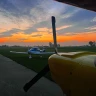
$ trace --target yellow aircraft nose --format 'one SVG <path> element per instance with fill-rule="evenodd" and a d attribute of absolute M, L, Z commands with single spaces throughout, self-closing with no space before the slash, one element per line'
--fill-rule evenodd
<path fill-rule="evenodd" d="M 68 94 L 70 90 L 70 86 L 72 79 L 73 70 L 74 70 L 76 66 L 78 66 L 75 62 L 74 65 L 70 58 L 68 58 L 54 54 L 55 55 L 50 56 L 48 61 L 51 73 L 53 79 L 61 88 L 64 92 L 64 93 Z"/>
<path fill-rule="evenodd" d="M 49 66 L 51 73 L 51 75 L 53 79 L 61 88 L 66 95 L 67 93 L 67 96 L 96 96 L 96 67 L 89 66 L 80 64 L 77 62 L 76 63 L 74 58 L 74 60 L 71 58 L 69 58 L 55 54 L 53 55 L 51 55 L 48 60 Z"/>

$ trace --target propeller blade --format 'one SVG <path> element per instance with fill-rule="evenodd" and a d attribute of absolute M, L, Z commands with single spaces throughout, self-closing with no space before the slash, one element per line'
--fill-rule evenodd
<path fill-rule="evenodd" d="M 49 71 L 49 68 L 48 63 L 44 68 L 44 69 L 39 72 L 32 80 L 25 84 L 25 86 L 23 88 L 26 93 L 33 84 L 34 84 L 43 76 Z"/>
<path fill-rule="evenodd" d="M 39 72 L 32 80 L 25 84 L 25 86 L 23 88 L 26 93 L 30 87 L 34 84 L 43 76 L 49 71 L 49 65 L 47 64 L 44 69 Z M 52 22 L 53 36 L 54 43 L 55 51 L 56 55 L 58 51 L 57 52 L 57 47 L 56 34 L 55 22 L 55 18 L 56 17 L 52 16 Z"/>
<path fill-rule="evenodd" d="M 53 39 L 54 43 L 55 53 L 58 54 L 57 45 L 56 32 L 56 28 L 55 23 L 56 21 L 54 16 L 52 16 L 52 23 L 53 35 Z"/>

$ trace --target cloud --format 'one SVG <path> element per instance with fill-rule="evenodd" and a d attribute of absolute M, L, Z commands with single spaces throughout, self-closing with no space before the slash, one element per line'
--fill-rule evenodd
<path fill-rule="evenodd" d="M 19 29 L 13 28 L 13 29 L 6 31 L 0 33 L 0 37 L 8 37 L 15 33 L 18 33 L 19 31 L 23 31 Z"/>
<path fill-rule="evenodd" d="M 63 26 L 56 28 L 57 31 L 60 30 L 68 28 L 72 26 L 73 25 L 67 25 Z"/>
<path fill-rule="evenodd" d="M 61 11 L 64 11 L 65 6 L 57 2 L 55 2 L 52 0 L 46 1 L 48 0 L 42 0 L 39 4 L 31 9 L 30 14 L 36 23 L 38 23 L 44 21 L 49 20 L 52 15 L 53 17 L 53 15 L 57 17 L 63 12 Z M 55 7 L 54 5 L 55 3 Z M 60 6 L 62 7 L 59 7 Z M 60 11 L 57 11 L 58 10 Z"/>
<path fill-rule="evenodd" d="M 17 7 L 14 6 L 12 3 L 12 2 L 9 1 L 9 0 L 0 0 L 0 9 L 3 9 L 10 12 L 14 12 L 14 13 L 18 11 Z M 16 11 L 14 12 L 14 11 Z M 11 0 L 12 1 L 12 0 Z"/>
<path fill-rule="evenodd" d="M 18 40 L 25 41 L 23 40 L 27 40 L 27 38 L 19 38 Z"/>
<path fill-rule="evenodd" d="M 49 29 L 45 27 L 43 28 L 37 28 L 37 31 L 45 31 L 46 32 L 47 31 L 48 33 Z"/>
<path fill-rule="evenodd" d="M 0 22 L 0 26 L 1 24 L 0 28 L 7 29 L 5 30 L 10 30 L 14 28 L 23 29 L 25 29 L 31 25 L 32 25 L 32 21 L 31 23 L 27 16 L 25 16 L 18 18 L 10 14 L 9 12 L 3 10 L 1 11 L 0 12 L 0 19 L 1 17 Z"/>
<path fill-rule="evenodd" d="M 96 22 L 96 17 L 95 17 L 90 21 L 92 22 Z"/>
<path fill-rule="evenodd" d="M 96 26 L 92 26 L 90 27 L 84 29 L 92 30 L 96 30 Z"/>
<path fill-rule="evenodd" d="M 73 6 L 69 6 L 69 5 L 57 2 L 53 0 L 14 0 L 1 0 L 0 3 L 0 36 L 1 38 L 5 37 L 8 42 L 22 42 L 20 41 L 27 42 L 33 42 L 41 40 L 43 43 L 43 40 L 47 42 L 50 41 L 52 41 L 52 31 L 51 16 L 55 16 L 56 18 L 56 26 L 57 34 L 63 41 L 64 36 L 70 36 L 65 38 L 68 40 L 73 40 L 75 37 L 72 39 L 68 38 L 75 35 L 84 34 L 94 33 L 96 29 L 96 19 L 96 13 L 94 12 L 89 12 L 91 11 L 81 9 Z M 47 38 L 50 37 L 51 39 Z M 92 34 L 91 36 L 93 36 Z"/>
<path fill-rule="evenodd" d="M 52 0 L 47 0 L 49 1 L 43 0 L 42 1 L 38 0 L 33 1 L 31 0 L 27 0 L 27 3 L 26 0 L 21 1 L 19 0 L 3 0 L 5 1 L 0 1 L 0 16 L 1 16 L 0 18 L 2 18 L 0 22 L 1 22 L 0 24 L 2 24 L 2 27 L 5 28 L 7 29 L 5 30 L 10 30 L 14 28 L 17 28 L 23 30 L 27 33 L 29 33 L 34 32 L 30 30 L 34 28 L 33 27 L 31 27 L 38 23 L 49 20 L 52 15 L 59 16 L 57 15 L 61 14 L 65 7 L 64 5 L 57 2 L 55 2 Z M 59 11 L 56 10 L 59 9 Z M 55 7 L 54 5 L 55 3 Z M 62 7 L 59 7 L 60 6 Z M 35 31 L 35 28 L 34 29 Z"/>
<path fill-rule="evenodd" d="M 90 21 L 96 14 L 95 12 L 93 12 L 86 10 L 87 11 L 83 10 L 81 10 L 77 13 L 79 14 L 76 14 L 70 18 L 68 19 L 75 22 L 79 22 L 78 23 L 84 20 L 88 20 L 90 23 Z"/>
<path fill-rule="evenodd" d="M 36 35 L 32 35 L 32 37 L 41 37 L 43 35 L 38 34 Z"/>
<path fill-rule="evenodd" d="M 29 34 L 33 33 L 37 31 L 35 27 L 33 26 L 34 27 L 30 27 L 24 30 L 23 30 L 25 34 Z"/>
<path fill-rule="evenodd" d="M 2 33 L 6 31 L 6 29 L 0 28 L 0 33 Z"/>
<path fill-rule="evenodd" d="M 78 12 L 81 10 L 78 8 L 76 9 L 70 11 L 72 12 L 67 12 L 61 16 L 62 17 L 60 18 L 67 19 L 73 16 Z"/>
<path fill-rule="evenodd" d="M 44 28 L 37 28 L 37 32 L 38 31 L 44 32 L 42 31 L 47 32 L 52 32 L 52 28 L 42 27 Z M 72 26 L 73 25 L 63 25 L 65 26 L 57 27 L 56 29 L 57 31 L 60 30 L 68 28 Z"/>

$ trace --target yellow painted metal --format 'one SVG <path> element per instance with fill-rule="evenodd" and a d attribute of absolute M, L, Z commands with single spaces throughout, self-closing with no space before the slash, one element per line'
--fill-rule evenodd
<path fill-rule="evenodd" d="M 94 61 L 96 58 L 96 54 L 84 52 L 76 53 L 76 52 L 72 54 L 72 51 L 70 54 L 68 53 L 59 55 L 53 54 L 55 55 L 50 56 L 48 61 L 51 73 L 53 79 L 61 88 L 66 95 L 67 93 L 67 96 L 96 96 L 96 68 L 94 62 Z M 68 54 L 70 55 L 71 53 L 71 56 L 68 57 Z"/>

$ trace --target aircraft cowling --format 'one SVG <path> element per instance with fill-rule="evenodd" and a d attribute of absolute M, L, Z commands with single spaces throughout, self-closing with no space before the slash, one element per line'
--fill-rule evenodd
<path fill-rule="evenodd" d="M 96 59 L 96 54 L 87 52 L 82 52 L 84 53 L 80 52 L 82 53 L 78 53 L 74 55 L 75 54 L 71 55 L 57 55 L 55 54 L 49 57 L 48 64 L 49 62 L 49 66 L 53 80 L 60 86 L 64 93 L 68 96 L 96 96 L 96 68 L 94 63 L 94 59 Z"/>

